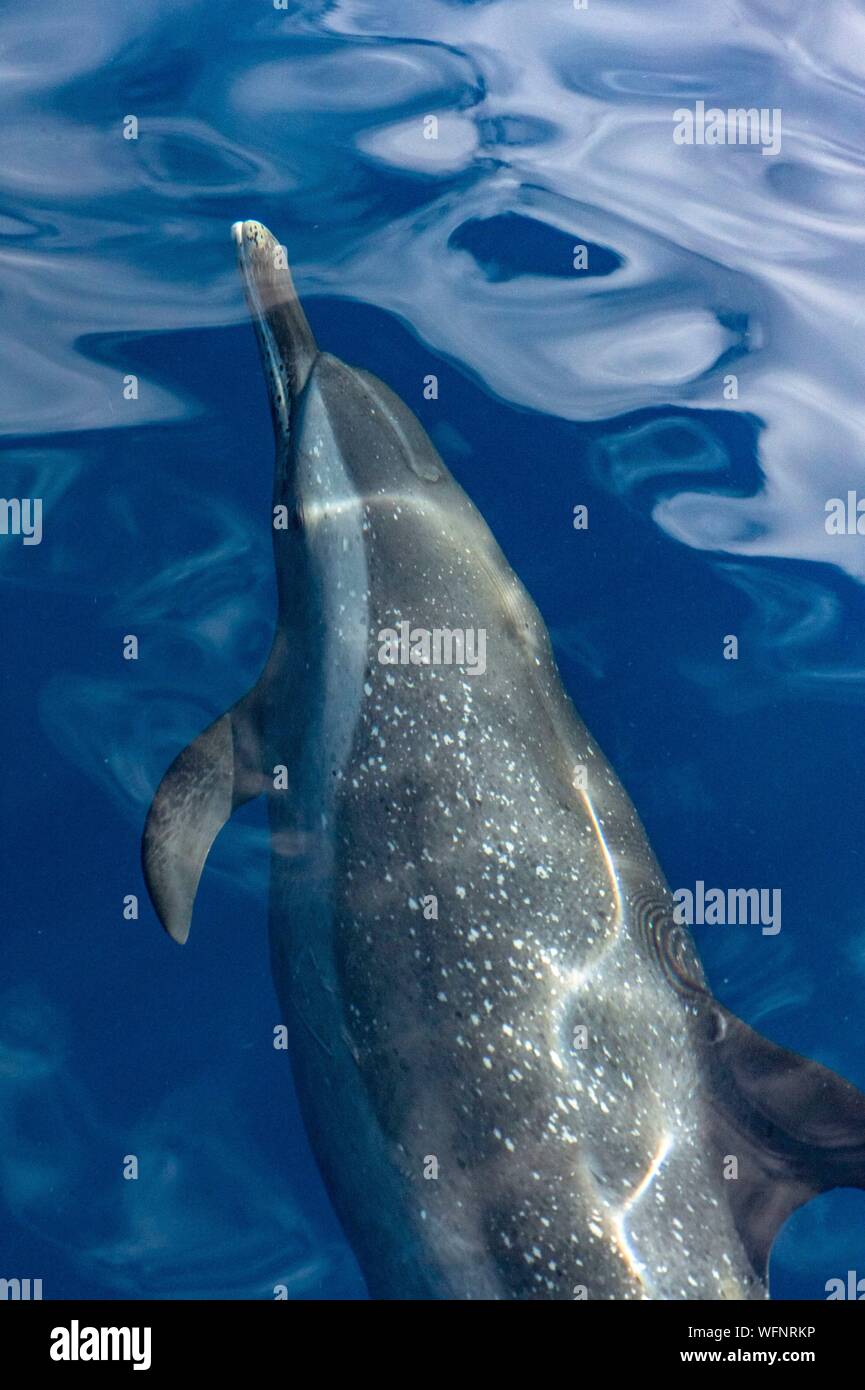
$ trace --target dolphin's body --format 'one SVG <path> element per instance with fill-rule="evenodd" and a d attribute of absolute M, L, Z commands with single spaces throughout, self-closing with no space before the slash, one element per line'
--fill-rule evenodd
<path fill-rule="evenodd" d="M 156 909 L 172 937 L 185 940 L 205 854 L 234 806 L 265 790 L 272 828 L 271 953 L 303 1112 L 321 1169 L 373 1296 L 424 1298 L 748 1299 L 765 1297 L 768 1248 L 785 1217 L 812 1194 L 839 1185 L 865 1186 L 865 1097 L 837 1076 L 762 1039 L 713 1000 L 634 808 L 562 690 L 543 622 L 487 528 L 405 405 L 376 379 L 318 351 L 274 238 L 257 222 L 234 228 L 269 385 L 277 443 L 274 537 L 280 611 L 274 647 L 257 687 L 179 756 L 161 784 L 144 833 L 144 869 Z M 380 633 L 399 624 L 486 633 L 486 671 L 463 664 L 385 664 Z"/>

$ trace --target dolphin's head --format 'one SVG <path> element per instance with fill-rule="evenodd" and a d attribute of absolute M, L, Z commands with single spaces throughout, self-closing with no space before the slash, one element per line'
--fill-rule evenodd
<path fill-rule="evenodd" d="M 481 626 L 478 603 L 483 581 L 487 616 L 506 611 L 515 630 L 541 630 L 515 582 L 502 585 L 500 577 L 504 562 L 487 525 L 445 465 L 413 412 L 389 387 L 368 372 L 350 366 L 318 348 L 294 288 L 284 250 L 259 222 L 234 224 L 240 264 L 267 380 L 276 441 L 274 545 L 281 624 L 297 629 L 311 612 L 328 612 L 329 630 L 338 636 L 350 624 L 378 631 L 399 611 L 430 617 L 424 626 Z"/>
<path fill-rule="evenodd" d="M 275 431 L 278 441 L 289 433 L 293 403 L 301 396 L 318 351 L 314 338 L 297 296 L 287 263 L 285 250 L 262 224 L 255 220 L 233 223 L 232 231 L 249 308 L 258 339 L 267 382 Z"/>
<path fill-rule="evenodd" d="M 258 338 L 267 382 L 277 445 L 277 500 L 284 500 L 302 526 L 327 508 L 373 501 L 376 497 L 421 498 L 434 489 L 443 502 L 443 493 L 452 493 L 456 502 L 467 502 L 415 416 L 401 400 L 377 378 L 319 350 L 296 293 L 283 248 L 259 221 L 234 223 L 233 231 L 248 302 Z"/>

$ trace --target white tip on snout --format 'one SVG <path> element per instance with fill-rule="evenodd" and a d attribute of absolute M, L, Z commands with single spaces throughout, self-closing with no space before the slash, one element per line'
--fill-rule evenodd
<path fill-rule="evenodd" d="M 235 243 L 238 247 L 242 244 L 244 221 L 237 221 L 232 224 L 231 229 L 231 234 Z"/>

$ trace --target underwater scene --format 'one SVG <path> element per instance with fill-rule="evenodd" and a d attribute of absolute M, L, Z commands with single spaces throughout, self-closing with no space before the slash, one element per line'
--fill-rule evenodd
<path fill-rule="evenodd" d="M 4 593 L 3 944 L 0 969 L 0 1276 L 7 1296 L 58 1299 L 804 1299 L 865 1297 L 865 943 L 862 764 L 865 697 L 865 7 L 856 0 L 652 0 L 146 0 L 6 1 L 0 13 L 0 259 L 2 263 L 0 576 Z"/>

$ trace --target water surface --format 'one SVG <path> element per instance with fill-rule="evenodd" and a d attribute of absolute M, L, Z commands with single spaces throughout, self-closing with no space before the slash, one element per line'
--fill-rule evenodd
<path fill-rule="evenodd" d="M 247 807 L 223 833 L 204 877 L 189 945 L 180 953 L 160 932 L 144 895 L 139 921 L 123 920 L 123 896 L 142 893 L 137 841 L 151 792 L 174 753 L 253 683 L 269 644 L 274 610 L 269 527 L 271 427 L 227 229 L 237 218 L 260 218 L 285 242 L 315 331 L 328 349 L 381 375 L 417 412 L 544 612 L 569 692 L 630 791 L 671 884 L 781 888 L 783 931 L 698 927 L 698 943 L 716 994 L 752 1025 L 865 1085 L 861 1027 L 865 955 L 862 909 L 863 537 L 826 533 L 825 501 L 865 487 L 863 79 L 865 8 L 849 0 L 804 7 L 789 0 L 630 3 L 517 0 L 336 0 L 274 6 L 214 0 L 7 1 L 0 18 L 1 491 L 44 500 L 43 543 L 0 537 L 4 606 L 4 994 L 0 1025 L 0 1275 L 43 1278 L 45 1297 L 218 1296 L 365 1297 L 363 1282 L 329 1207 L 301 1128 L 284 1056 L 271 1047 L 276 1015 L 265 937 L 267 858 L 262 808 Z M 772 1256 L 774 1296 L 815 1298 L 862 1259 L 863 1196 L 836 1192 L 791 1219 Z M 697 103 L 782 111 L 781 150 L 676 145 L 673 112 Z M 138 635 L 139 661 L 121 659 L 125 635 Z M 122 1179 L 126 1154 L 140 1158 L 138 1182 Z M 721 657 L 728 634 L 739 637 L 738 661 Z M 573 528 L 576 505 L 589 507 L 588 531 Z"/>

